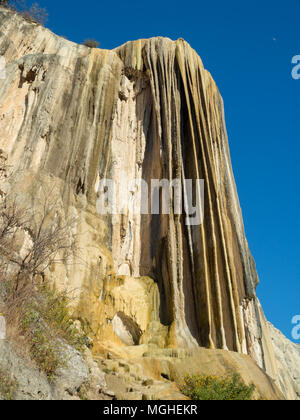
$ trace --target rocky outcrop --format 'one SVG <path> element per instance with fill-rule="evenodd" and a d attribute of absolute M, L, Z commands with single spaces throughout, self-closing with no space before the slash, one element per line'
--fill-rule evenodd
<path fill-rule="evenodd" d="M 144 345 L 129 349 L 119 350 L 118 358 L 106 359 L 97 357 L 98 361 L 106 373 L 106 379 L 109 389 L 114 389 L 116 399 L 138 399 L 155 400 L 174 399 L 179 400 L 185 398 L 174 384 L 183 384 L 185 376 L 194 374 L 220 376 L 227 375 L 231 372 L 238 372 L 245 383 L 250 384 L 255 383 L 256 387 L 254 399 L 279 400 L 285 399 L 283 395 L 279 390 L 274 381 L 265 374 L 249 357 L 237 353 L 220 350 L 209 350 L 201 348 L 195 350 L 177 349 L 147 349 Z M 125 355 L 126 350 L 131 353 L 130 358 Z"/>
<path fill-rule="evenodd" d="M 56 395 L 54 390 L 48 382 L 47 377 L 31 366 L 18 356 L 5 340 L 0 340 L 0 364 L 1 374 L 6 373 L 16 382 L 16 391 L 14 397 L 17 400 L 51 400 L 55 399 Z"/>
<path fill-rule="evenodd" d="M 7 374 L 15 384 L 14 399 L 19 400 L 54 400 L 79 399 L 78 392 L 83 384 L 90 380 L 89 369 L 88 365 L 80 354 L 75 350 L 69 346 L 65 345 L 63 356 L 64 358 L 64 365 L 59 370 L 54 380 L 51 384 L 46 375 L 42 373 L 23 355 L 19 354 L 12 348 L 8 342 L 4 340 L 0 340 L 0 368 L 1 374 Z"/>
<path fill-rule="evenodd" d="M 0 84 L 0 146 L 14 172 L 1 189 L 5 195 L 13 190 L 24 203 L 38 209 L 42 196 L 52 196 L 59 208 L 57 216 L 63 221 L 70 217 L 77 219 L 69 234 L 78 241 L 80 257 L 69 255 L 65 265 L 52 266 L 46 274 L 58 287 L 73 290 L 77 316 L 94 337 L 95 352 L 112 347 L 137 344 L 161 348 L 206 348 L 228 350 L 249 356 L 275 380 L 278 372 L 272 344 L 255 291 L 258 281 L 255 265 L 246 241 L 240 207 L 231 166 L 222 99 L 212 77 L 204 68 L 200 58 L 185 41 L 160 38 L 130 42 L 112 51 L 92 49 L 77 45 L 59 37 L 38 25 L 27 22 L 15 14 L 0 7 L 0 52 L 6 59 L 6 77 Z M 120 193 L 116 203 L 122 210 L 122 214 L 100 215 L 97 206 L 104 191 L 100 181 L 105 178 L 117 183 L 143 179 L 150 185 L 152 179 L 179 180 L 180 187 L 184 187 L 186 179 L 204 179 L 203 223 L 189 226 L 185 217 L 172 210 L 170 215 L 135 213 L 130 210 L 131 203 L 141 210 L 145 208 L 141 181 Z M 180 195 L 186 200 L 187 191 L 183 188 Z M 195 199 L 202 203 L 200 193 L 196 193 Z"/>
<path fill-rule="evenodd" d="M 142 358 L 132 359 L 137 364 L 141 364 L 147 374 L 151 373 L 155 379 L 162 377 L 166 378 L 177 383 L 182 383 L 186 374 L 195 375 L 202 375 L 225 376 L 230 372 L 238 372 L 246 384 L 254 383 L 256 386 L 255 398 L 259 399 L 274 400 L 279 400 L 284 399 L 283 395 L 279 390 L 274 380 L 267 376 L 249 357 L 233 352 L 218 350 L 208 350 L 200 347 L 200 349 L 187 351 L 183 349 L 179 350 L 170 349 L 158 350 L 151 350 L 145 353 Z"/>
<path fill-rule="evenodd" d="M 0 386 L 2 383 L 2 375 L 7 376 L 11 382 L 13 388 L 11 392 L 13 400 L 81 400 L 85 394 L 85 388 L 90 400 L 99 400 L 112 399 L 107 395 L 108 391 L 105 376 L 87 349 L 84 355 L 65 343 L 61 342 L 61 350 L 62 364 L 51 381 L 45 374 L 38 370 L 36 366 L 29 357 L 20 350 L 16 351 L 6 340 L 0 340 Z"/>
<path fill-rule="evenodd" d="M 55 387 L 61 395 L 76 396 L 77 393 L 81 386 L 89 381 L 89 367 L 82 356 L 82 354 L 70 346 L 65 343 L 61 343 L 61 350 L 63 363 L 61 367 L 56 371 L 56 377 L 54 383 Z"/>
<path fill-rule="evenodd" d="M 300 398 L 300 345 L 293 343 L 289 340 L 277 329 L 271 324 L 267 323 L 268 332 L 269 332 L 274 350 L 278 369 L 278 377 L 280 382 L 280 386 L 286 396 L 287 395 L 292 400 L 299 400 Z"/>

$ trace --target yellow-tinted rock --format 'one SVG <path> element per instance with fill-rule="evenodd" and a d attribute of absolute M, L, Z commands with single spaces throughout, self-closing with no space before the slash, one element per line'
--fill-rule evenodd
<path fill-rule="evenodd" d="M 155 38 L 130 42 L 112 51 L 86 48 L 60 38 L 41 26 L 31 24 L 10 11 L 0 8 L 0 50 L 6 60 L 6 78 L 0 83 L 0 149 L 15 174 L 0 187 L 1 195 L 13 190 L 24 204 L 39 210 L 41 193 L 50 191 L 59 206 L 58 214 L 61 220 L 77 219 L 69 233 L 70 239 L 76 239 L 79 255 L 74 253 L 64 264 L 50 267 L 46 274 L 58 287 L 73 293 L 75 313 L 94 340 L 94 352 L 127 353 L 125 342 L 136 343 L 136 333 L 142 346 L 154 348 L 198 348 L 223 349 L 225 358 L 228 350 L 249 355 L 262 368 L 275 378 L 279 376 L 272 344 L 255 291 L 258 281 L 255 265 L 247 244 L 230 158 L 222 99 L 212 77 L 205 69 L 197 53 L 182 39 L 175 41 L 165 38 Z M 98 186 L 103 177 L 117 182 L 143 178 L 150 186 L 151 179 L 178 179 L 182 183 L 187 179 L 204 179 L 205 189 L 204 223 L 186 227 L 184 216 L 170 215 L 131 214 L 125 192 L 119 199 L 125 201 L 122 214 L 102 216 L 97 212 Z M 143 205 L 140 188 L 128 191 L 139 207 Z"/>
<path fill-rule="evenodd" d="M 249 356 L 242 355 L 237 353 L 220 350 L 210 350 L 201 348 L 188 352 L 181 350 L 174 351 L 166 350 L 148 351 L 143 358 L 134 359 L 130 362 L 143 366 L 144 374 L 159 380 L 163 377 L 175 382 L 179 385 L 183 384 L 186 375 L 211 375 L 221 377 L 227 376 L 236 372 L 239 373 L 244 382 L 249 385 L 253 383 L 256 387 L 255 399 L 280 400 L 285 398 L 273 380 L 251 360 Z"/>

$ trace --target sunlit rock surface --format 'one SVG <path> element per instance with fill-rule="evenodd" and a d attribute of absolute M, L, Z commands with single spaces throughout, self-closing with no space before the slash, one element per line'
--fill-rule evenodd
<path fill-rule="evenodd" d="M 293 343 L 289 340 L 277 329 L 271 324 L 267 322 L 267 326 L 275 353 L 276 360 L 276 364 L 278 368 L 278 375 L 280 382 L 280 387 L 284 390 L 284 394 L 289 396 L 292 399 L 300 399 L 300 392 L 299 394 L 300 386 L 300 345 Z"/>
<path fill-rule="evenodd" d="M 0 52 L 6 59 L 6 78 L 0 81 L 0 146 L 14 172 L 11 178 L 1 187 L 4 194 L 13 191 L 28 205 L 37 206 L 45 195 L 53 198 L 60 206 L 59 217 L 63 220 L 72 217 L 77 221 L 70 231 L 70 237 L 76 238 L 81 256 L 72 255 L 65 264 L 51 267 L 47 275 L 59 288 L 67 288 L 74 293 L 77 316 L 94 337 L 96 352 L 116 346 L 139 344 L 160 348 L 206 348 L 228 350 L 249 356 L 280 385 L 277 361 L 263 314 L 255 292 L 258 281 L 255 265 L 246 240 L 241 212 L 231 165 L 224 115 L 223 101 L 211 76 L 205 69 L 197 53 L 182 39 L 175 41 L 165 38 L 155 38 L 130 42 L 112 51 L 85 48 L 55 35 L 41 26 L 27 22 L 17 15 L 0 8 Z M 205 191 L 204 223 L 196 226 L 186 226 L 184 215 L 139 215 L 130 213 L 129 206 L 122 208 L 124 214 L 103 216 L 98 214 L 99 182 L 105 178 L 120 182 L 143 178 L 150 185 L 151 179 L 204 179 Z M 141 187 L 129 191 L 138 205 L 142 207 Z M 285 388 L 281 390 L 290 398 L 295 397 Z"/>

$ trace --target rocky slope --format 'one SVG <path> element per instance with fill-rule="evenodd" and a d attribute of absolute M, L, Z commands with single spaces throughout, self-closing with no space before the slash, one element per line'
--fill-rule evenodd
<path fill-rule="evenodd" d="M 73 254 L 64 265 L 55 265 L 45 274 L 61 289 L 67 288 L 74 293 L 74 307 L 78 317 L 94 338 L 94 353 L 101 357 L 109 353 L 133 359 L 149 352 L 163 358 L 161 351 L 184 348 L 197 352 L 199 347 L 239 353 L 236 357 L 250 357 L 275 381 L 287 398 L 295 398 L 299 388 L 291 374 L 282 381 L 282 364 L 278 365 L 277 346 L 272 344 L 269 330 L 255 292 L 258 280 L 254 262 L 247 245 L 239 202 L 231 166 L 222 99 L 212 78 L 193 49 L 182 38 L 176 41 L 160 38 L 130 42 L 112 51 L 85 48 L 59 37 L 39 25 L 27 22 L 16 14 L 0 7 L 0 52 L 6 59 L 6 78 L 0 81 L 0 147 L 8 165 L 13 168 L 13 176 L 2 185 L 2 195 L 13 190 L 23 202 L 38 208 L 41 195 L 52 195 L 60 206 L 59 216 L 62 220 L 75 216 L 76 222 L 68 234 L 79 242 L 80 260 Z M 118 196 L 123 204 L 123 215 L 100 216 L 97 210 L 97 201 L 103 191 L 99 189 L 100 181 L 105 178 L 120 181 L 163 179 L 171 180 L 204 179 L 205 191 L 204 220 L 201 225 L 187 226 L 183 216 L 134 214 L 129 210 L 130 196 L 141 209 L 143 204 L 140 186 Z M 275 395 L 271 385 L 268 396 Z"/>

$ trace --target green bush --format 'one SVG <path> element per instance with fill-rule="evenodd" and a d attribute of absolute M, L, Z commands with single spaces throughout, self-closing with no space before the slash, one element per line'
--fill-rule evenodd
<path fill-rule="evenodd" d="M 55 336 L 64 340 L 79 351 L 83 351 L 88 339 L 87 335 L 79 330 L 74 324 L 71 314 L 69 304 L 70 300 L 66 293 L 55 291 L 44 285 L 44 286 L 40 288 L 40 293 L 43 299 L 43 304 L 39 306 L 39 312 L 42 317 L 56 334 Z"/>
<path fill-rule="evenodd" d="M 193 400 L 252 400 L 255 389 L 255 387 L 252 383 L 250 386 L 246 386 L 239 374 L 235 374 L 232 376 L 224 377 L 195 375 L 193 376 L 186 376 L 184 384 L 181 388 L 182 393 Z"/>
<path fill-rule="evenodd" d="M 53 381 L 57 370 L 63 363 L 59 349 L 56 343 L 51 338 L 46 330 L 42 328 L 37 328 L 32 331 L 31 344 L 31 354 L 33 358 L 39 367 L 48 377 L 49 381 Z"/>

